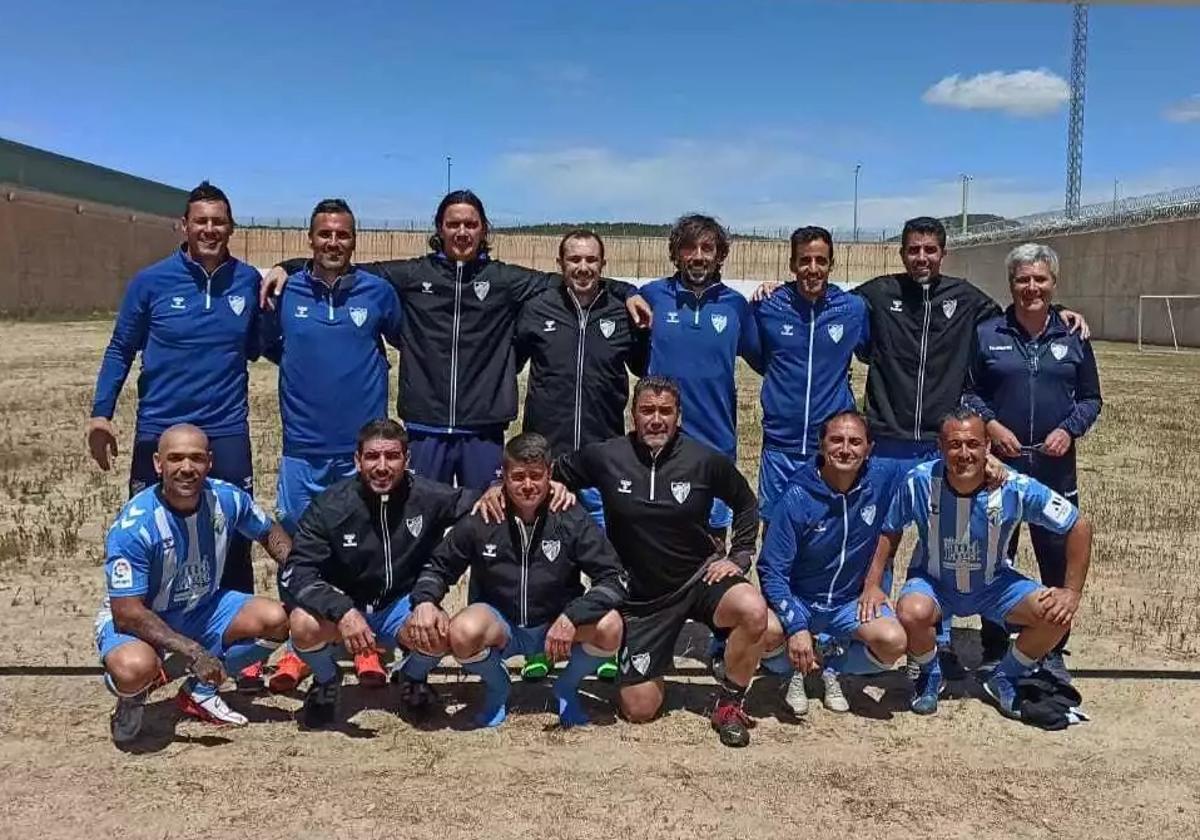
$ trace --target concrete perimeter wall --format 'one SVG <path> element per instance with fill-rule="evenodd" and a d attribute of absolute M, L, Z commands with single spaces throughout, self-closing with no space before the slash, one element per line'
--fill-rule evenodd
<path fill-rule="evenodd" d="M 0 183 L 0 314 L 25 316 L 36 315 L 82 315 L 116 309 L 129 279 L 139 269 L 166 256 L 181 240 L 176 220 L 30 190 Z"/>
<path fill-rule="evenodd" d="M 1056 300 L 1083 313 L 1089 321 L 1095 338 L 1118 341 L 1136 341 L 1138 332 L 1138 304 L 1140 295 L 1200 294 L 1200 218 L 1160 223 L 1131 228 L 1055 236 L 1037 240 L 1054 248 L 1059 255 L 1061 264 Z M 951 249 L 943 267 L 944 273 L 967 277 L 1006 306 L 1011 300 L 1004 264 L 1006 255 L 1020 240 Z M 1179 344 L 1200 348 L 1200 300 L 1171 301 Z M 1153 344 L 1171 345 L 1171 334 L 1165 303 L 1161 300 L 1146 300 L 1143 305 L 1143 340 Z"/>
<path fill-rule="evenodd" d="M 656 278 L 674 273 L 668 258 L 666 237 L 606 237 L 606 274 L 613 277 L 634 278 Z M 231 251 L 241 259 L 263 269 L 287 257 L 307 256 L 311 253 L 305 230 L 288 228 L 247 228 L 236 230 L 230 243 Z M 732 244 L 724 273 L 728 277 L 759 281 L 788 278 L 789 245 L 786 241 L 736 239 Z M 897 243 L 835 243 L 835 269 L 832 277 L 839 282 L 854 282 L 901 270 Z M 553 272 L 560 236 L 497 233 L 490 237 L 491 251 L 499 260 Z M 427 253 L 428 233 L 401 231 L 364 231 L 358 233 L 355 260 L 360 262 L 417 257 Z"/>

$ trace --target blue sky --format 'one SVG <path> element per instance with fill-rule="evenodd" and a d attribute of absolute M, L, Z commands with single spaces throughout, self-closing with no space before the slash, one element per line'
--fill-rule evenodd
<path fill-rule="evenodd" d="M 300 216 L 325 195 L 345 196 L 362 217 L 424 220 L 445 188 L 445 155 L 454 157 L 453 184 L 478 190 L 496 221 L 669 219 L 681 212 L 704 209 L 738 226 L 851 225 L 854 164 L 861 161 L 860 225 L 894 228 L 910 214 L 957 212 L 960 172 L 973 175 L 971 210 L 1012 215 L 1062 205 L 1071 7 L 1057 4 L 850 2 L 670 2 L 623 0 L 578 4 L 541 0 L 441 3 L 350 2 L 64 3 L 47 0 L 5 18 L 0 135 L 186 188 L 206 177 L 228 189 L 239 216 Z M 1111 199 L 1114 177 L 1125 196 L 1200 182 L 1200 9 L 1093 6 L 1084 173 L 1085 201 Z"/>

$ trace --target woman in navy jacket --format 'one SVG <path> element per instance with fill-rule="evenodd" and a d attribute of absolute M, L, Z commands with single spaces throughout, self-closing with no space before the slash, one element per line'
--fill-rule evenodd
<path fill-rule="evenodd" d="M 1102 404 L 1096 361 L 1089 341 L 1069 332 L 1052 305 L 1059 269 L 1058 255 L 1048 246 L 1030 243 L 1015 247 L 1005 260 L 1013 302 L 1004 313 L 979 324 L 964 402 L 985 417 L 994 452 L 1012 467 L 1041 481 L 1078 505 L 1075 443 L 1097 420 Z M 1040 527 L 1030 526 L 1030 536 L 1043 584 L 1061 587 L 1065 570 L 1064 540 Z M 985 663 L 996 650 L 1003 652 L 1008 634 L 985 623 L 983 637 Z M 1061 655 L 1066 637 L 1045 662 L 1047 668 L 1067 677 Z M 1016 555 L 1015 534 L 1009 557 Z"/>

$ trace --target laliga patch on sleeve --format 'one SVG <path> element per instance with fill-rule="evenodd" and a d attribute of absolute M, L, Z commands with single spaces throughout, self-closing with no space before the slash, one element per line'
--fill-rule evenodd
<path fill-rule="evenodd" d="M 128 589 L 133 587 L 133 574 L 130 562 L 123 558 L 118 558 L 112 564 L 109 577 L 109 584 L 112 589 Z"/>
<path fill-rule="evenodd" d="M 1043 509 L 1044 515 L 1051 521 L 1060 526 L 1064 526 L 1070 518 L 1072 514 L 1073 507 L 1071 503 L 1058 493 L 1051 491 L 1050 496 Z"/>

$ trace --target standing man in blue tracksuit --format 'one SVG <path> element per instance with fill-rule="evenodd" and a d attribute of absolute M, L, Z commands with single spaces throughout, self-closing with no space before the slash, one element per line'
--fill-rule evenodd
<path fill-rule="evenodd" d="M 689 215 L 678 218 L 669 236 L 669 255 L 678 272 L 673 276 L 648 283 L 639 290 L 654 313 L 651 329 L 648 374 L 666 376 L 677 382 L 681 395 L 682 433 L 737 462 L 737 429 L 736 358 L 742 356 L 756 371 L 761 371 L 759 335 L 748 300 L 721 282 L 720 273 L 730 245 L 728 232 L 711 216 Z M 709 527 L 722 536 L 733 522 L 732 511 L 720 499 L 714 501 Z"/>
<path fill-rule="evenodd" d="M 803 677 L 820 667 L 816 659 L 814 637 L 826 633 L 836 642 L 849 645 L 850 654 L 838 669 L 851 672 L 872 672 L 890 669 L 905 651 L 905 632 L 889 608 L 883 607 L 880 616 L 861 621 L 858 612 L 858 599 L 875 550 L 891 490 L 880 483 L 881 471 L 869 459 L 871 440 L 865 419 L 853 409 L 836 413 L 824 423 L 818 457 L 801 465 L 775 507 L 776 519 L 768 530 L 758 565 L 759 581 L 766 601 L 773 611 L 769 618 L 763 663 L 771 672 L 792 676 L 783 700 L 795 715 L 804 715 L 809 707 Z M 833 712 L 850 710 L 828 660 L 822 673 L 825 689 L 824 705 Z"/>
<path fill-rule="evenodd" d="M 819 227 L 800 227 L 792 233 L 790 267 L 796 279 L 754 305 L 754 316 L 758 327 L 765 370 L 761 396 L 763 411 L 763 444 L 759 478 L 759 501 L 762 518 L 768 522 L 775 502 L 799 467 L 818 452 L 821 427 L 830 416 L 853 409 L 854 400 L 850 384 L 850 363 L 855 352 L 864 353 L 870 339 L 868 313 L 864 300 L 828 283 L 834 262 L 831 232 Z"/>
<path fill-rule="evenodd" d="M 1016 246 L 1005 259 L 1013 302 L 1002 315 L 987 320 L 977 328 L 967 389 L 962 401 L 985 419 L 993 451 L 1016 469 L 1062 495 L 1075 506 L 1079 505 L 1076 471 L 1076 440 L 1085 434 L 1097 420 L 1103 405 L 1096 360 L 1088 340 L 1070 332 L 1052 305 L 1059 268 L 1058 255 L 1048 246 L 1030 243 Z M 1067 568 L 1066 537 L 1032 522 L 1028 528 L 1043 585 L 1063 587 Z M 1007 647 L 1008 633 L 1002 626 L 985 621 L 982 636 L 985 662 L 999 661 Z M 1067 681 L 1070 677 L 1062 658 L 1069 631 L 1046 658 L 1044 666 Z M 1019 530 L 1014 528 L 1008 557 L 1015 557 Z"/>
<path fill-rule="evenodd" d="M 278 389 L 284 446 L 278 472 L 277 503 L 280 522 L 291 535 L 312 498 L 335 483 L 354 474 L 358 431 L 372 420 L 387 418 L 388 362 L 383 341 L 399 348 L 402 314 L 399 298 L 386 280 L 350 266 L 356 243 L 355 219 L 349 206 L 342 199 L 326 199 L 317 204 L 310 217 L 309 238 L 313 259 L 289 279 L 275 307 L 262 312 L 262 354 L 280 366 Z M 277 665 L 269 683 L 273 692 L 291 691 L 303 675 L 303 663 L 289 650 Z M 381 685 L 387 677 L 375 652 L 355 656 L 355 667 L 360 683 Z"/>
<path fill-rule="evenodd" d="M 259 271 L 230 256 L 227 246 L 235 224 L 225 192 L 205 181 L 189 193 L 182 224 L 187 241 L 174 254 L 136 274 L 127 288 L 98 375 L 87 437 L 90 454 L 103 471 L 109 469 L 117 452 L 116 433 L 111 421 L 119 396 L 136 354 L 141 353 L 136 425 L 130 470 L 130 497 L 158 481 L 152 460 L 160 435 L 172 426 L 188 422 L 206 433 L 212 454 L 211 475 L 250 493 L 254 489 L 248 422 L 247 362 L 257 357 Z M 236 534 L 230 547 L 221 586 L 253 594 L 249 541 Z"/>

